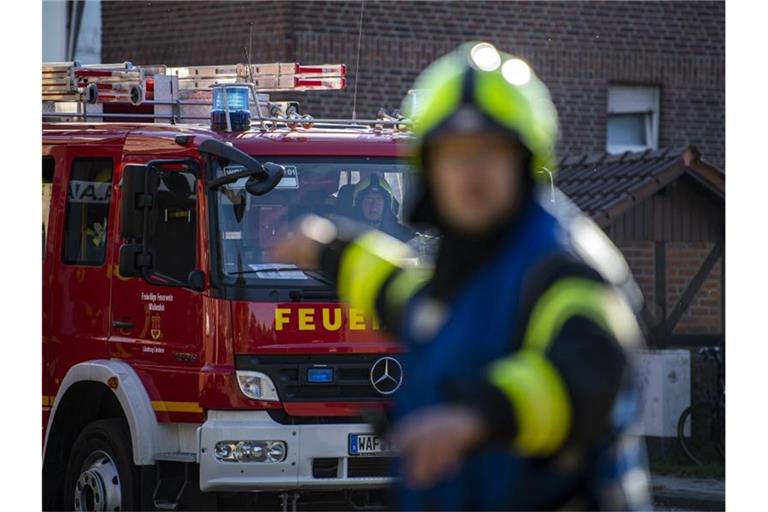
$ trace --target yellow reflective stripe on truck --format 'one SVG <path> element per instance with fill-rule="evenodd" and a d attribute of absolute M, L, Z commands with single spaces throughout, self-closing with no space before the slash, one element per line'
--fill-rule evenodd
<path fill-rule="evenodd" d="M 175 412 L 198 413 L 202 413 L 203 409 L 195 402 L 164 401 L 152 401 L 152 407 L 157 412 Z"/>

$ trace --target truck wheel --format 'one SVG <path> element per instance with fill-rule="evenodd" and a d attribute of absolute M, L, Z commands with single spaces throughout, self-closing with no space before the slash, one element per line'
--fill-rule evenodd
<path fill-rule="evenodd" d="M 86 511 L 126 511 L 136 509 L 139 502 L 136 498 L 138 491 L 138 469 L 132 462 L 131 440 L 128 428 L 123 419 L 106 419 L 96 421 L 86 426 L 74 443 L 65 476 L 64 497 L 64 506 L 66 510 Z"/>

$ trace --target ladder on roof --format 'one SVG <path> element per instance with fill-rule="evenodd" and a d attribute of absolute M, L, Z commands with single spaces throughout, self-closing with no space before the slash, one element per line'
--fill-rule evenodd
<path fill-rule="evenodd" d="M 43 101 L 79 100 L 81 95 L 86 95 L 87 102 L 123 102 L 142 103 L 147 85 L 146 81 L 165 76 L 177 77 L 180 90 L 209 90 L 213 85 L 238 83 L 251 84 L 261 92 L 275 92 L 344 89 L 346 85 L 346 66 L 342 64 L 330 65 L 304 66 L 297 63 L 246 64 L 215 66 L 171 67 L 161 65 L 140 67 L 127 62 L 114 64 L 81 65 L 77 62 L 47 63 L 42 66 L 43 92 Z"/>
<path fill-rule="evenodd" d="M 251 104 L 256 107 L 255 118 L 264 126 L 267 121 L 273 129 L 279 122 L 294 127 L 320 123 L 298 113 L 298 101 L 270 102 L 267 92 L 338 90 L 346 88 L 346 66 L 342 64 L 303 65 L 296 63 L 242 64 L 211 66 L 171 67 L 163 65 L 136 66 L 129 62 L 110 64 L 82 65 L 77 62 L 43 63 L 42 70 L 42 83 L 43 118 L 50 120 L 130 120 L 178 123 L 209 121 L 213 87 L 222 84 L 244 84 L 251 87 Z M 324 124 L 349 123 L 345 120 L 322 120 Z M 379 119 L 378 123 L 395 124 L 390 121 Z"/>
<path fill-rule="evenodd" d="M 180 88 L 198 90 L 224 83 L 239 83 L 252 84 L 258 91 L 272 92 L 344 89 L 346 85 L 346 66 L 342 64 L 332 65 L 303 66 L 297 63 L 241 64 L 221 66 L 173 67 L 166 68 L 166 74 L 178 76 Z"/>
<path fill-rule="evenodd" d="M 84 100 L 90 103 L 103 102 L 129 102 L 133 104 L 139 104 L 143 101 L 145 88 L 144 71 L 128 62 L 120 64 L 103 64 L 84 67 L 75 62 L 47 63 L 42 65 L 42 95 L 43 101 L 63 102 Z"/>

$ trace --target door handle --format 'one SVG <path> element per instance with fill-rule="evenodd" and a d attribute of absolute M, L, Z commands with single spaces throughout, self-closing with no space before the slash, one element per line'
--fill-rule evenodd
<path fill-rule="evenodd" d="M 134 325 L 134 323 L 130 321 L 123 321 L 113 320 L 112 322 L 112 326 L 119 329 L 124 329 L 128 330 L 133 329 Z"/>

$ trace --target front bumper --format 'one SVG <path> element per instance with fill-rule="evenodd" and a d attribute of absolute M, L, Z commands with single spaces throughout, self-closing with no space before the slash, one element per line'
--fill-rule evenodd
<path fill-rule="evenodd" d="M 381 488 L 389 484 L 393 479 L 383 476 L 349 477 L 348 434 L 371 432 L 367 424 L 340 424 L 284 425 L 275 421 L 264 411 L 209 411 L 206 422 L 200 427 L 200 490 L 205 491 L 245 491 L 307 489 L 323 490 Z M 243 463 L 218 461 L 213 453 L 216 442 L 234 440 L 282 440 L 288 447 L 286 460 L 280 463 Z M 313 459 L 334 459 L 338 459 L 337 477 L 313 477 Z"/>

